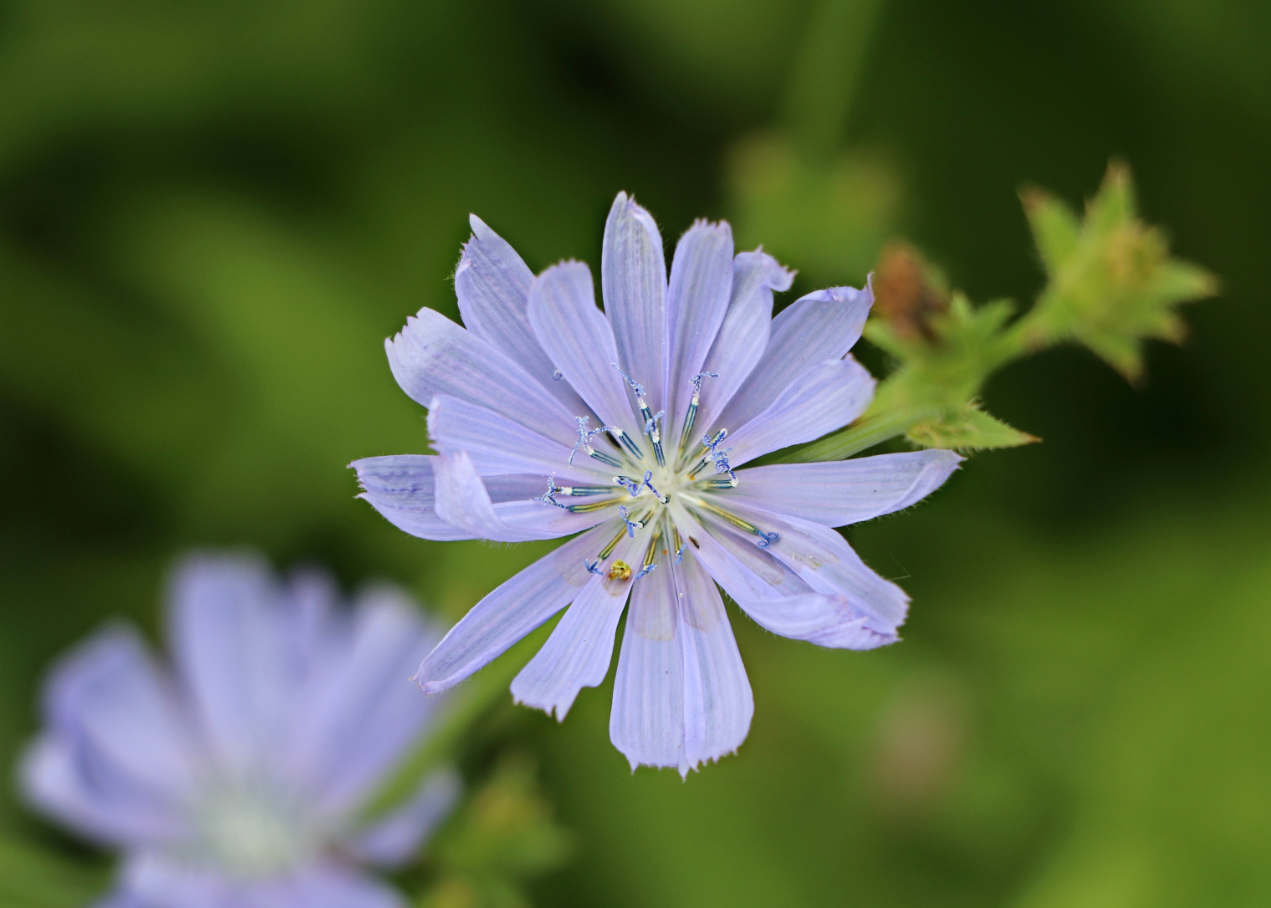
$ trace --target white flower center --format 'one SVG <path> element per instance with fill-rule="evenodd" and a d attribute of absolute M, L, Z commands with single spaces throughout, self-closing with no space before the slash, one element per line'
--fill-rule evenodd
<path fill-rule="evenodd" d="M 598 555 L 595 561 L 584 561 L 589 572 L 604 574 L 602 567 L 624 535 L 634 537 L 636 532 L 650 526 L 654 536 L 647 548 L 644 563 L 633 579 L 639 579 L 655 568 L 656 551 L 664 535 L 677 564 L 683 549 L 683 540 L 667 506 L 674 497 L 700 516 L 703 511 L 757 537 L 757 544 L 765 549 L 778 540 L 778 534 L 766 532 L 718 505 L 708 493 L 728 491 L 739 484 L 723 443 L 729 434 L 726 427 L 698 439 L 694 433 L 703 379 L 715 373 L 701 373 L 692 379 L 693 392 L 683 425 L 668 439 L 663 438 L 661 426 L 664 412 L 653 414 L 646 401 L 643 385 L 622 373 L 632 390 L 644 429 L 639 443 L 618 426 L 589 427 L 589 417 L 577 417 L 578 441 L 568 461 L 572 465 L 579 453 L 616 470 L 611 485 L 557 486 L 554 477 L 549 478 L 547 492 L 537 500 L 580 514 L 616 508 L 626 527 Z M 630 566 L 619 560 L 607 572 L 611 580 L 632 577 Z M 591 440 L 607 434 L 617 450 L 613 453 L 597 450 Z M 584 502 L 566 504 L 556 497 L 590 499 Z"/>
<path fill-rule="evenodd" d="M 198 858 L 229 876 L 239 878 L 256 878 L 274 875 L 294 868 L 312 859 L 321 848 L 325 837 L 321 825 L 298 796 L 289 796 L 276 786 L 239 780 L 213 785 L 195 809 L 195 821 L 199 836 Z"/>

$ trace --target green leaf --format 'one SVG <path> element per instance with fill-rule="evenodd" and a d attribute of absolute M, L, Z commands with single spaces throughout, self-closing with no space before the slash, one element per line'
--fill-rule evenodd
<path fill-rule="evenodd" d="M 1038 251 L 1044 264 L 1049 271 L 1055 269 L 1072 254 L 1078 243 L 1080 231 L 1080 222 L 1067 205 L 1037 187 L 1031 187 L 1022 192 L 1021 196 Z"/>
<path fill-rule="evenodd" d="M 922 421 L 913 426 L 905 435 L 908 440 L 923 447 L 963 450 L 977 450 L 1014 447 L 1039 441 L 1036 437 L 1020 431 L 995 418 L 972 404 L 963 409 Z"/>

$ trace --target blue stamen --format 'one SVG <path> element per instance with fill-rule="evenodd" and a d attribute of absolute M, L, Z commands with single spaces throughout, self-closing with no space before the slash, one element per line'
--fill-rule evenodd
<path fill-rule="evenodd" d="M 675 564 L 679 566 L 682 562 L 682 556 L 684 552 L 687 547 L 687 542 L 681 544 L 676 553 L 675 558 Z"/>
<path fill-rule="evenodd" d="M 590 496 L 612 492 L 611 487 L 607 486 L 575 486 L 573 487 L 559 487 L 556 491 L 564 495 L 572 497 Z"/>
<path fill-rule="evenodd" d="M 665 459 L 661 443 L 661 435 L 657 424 L 664 416 L 666 411 L 660 411 L 655 415 L 650 416 L 647 406 L 641 412 L 645 419 L 644 433 L 650 437 L 652 442 L 656 459 L 660 467 L 665 465 Z"/>
<path fill-rule="evenodd" d="M 633 580 L 638 580 L 652 572 L 657 565 L 654 563 L 649 563 L 643 567 L 639 572 L 634 575 Z"/>
<path fill-rule="evenodd" d="M 626 531 L 629 538 L 634 538 L 635 530 L 643 528 L 645 524 L 641 521 L 637 520 L 630 520 L 627 508 L 623 505 L 619 505 L 620 514 L 626 525 Z"/>
<path fill-rule="evenodd" d="M 647 395 L 643 385 L 635 380 L 626 373 L 615 363 L 610 364 L 626 381 L 638 399 L 642 399 Z"/>
<path fill-rule="evenodd" d="M 652 471 L 646 471 L 641 486 L 648 488 L 662 504 L 667 504 L 668 498 L 662 495 L 651 483 Z"/>
<path fill-rule="evenodd" d="M 558 492 L 563 490 L 556 486 L 554 480 L 554 475 L 548 479 L 548 489 L 545 494 L 534 499 L 563 509 L 568 509 L 566 505 L 561 504 L 555 500 L 554 493 Z"/>
<path fill-rule="evenodd" d="M 766 533 L 761 530 L 754 530 L 760 538 L 760 541 L 757 543 L 760 548 L 768 548 L 772 543 L 776 542 L 780 538 L 778 534 L 774 532 L 770 533 Z"/>
<path fill-rule="evenodd" d="M 604 576 L 605 572 L 599 569 L 600 560 L 598 559 L 594 562 L 588 562 L 584 557 L 583 561 L 586 568 L 589 573 Z"/>
<path fill-rule="evenodd" d="M 704 481 L 704 488 L 708 490 L 723 491 L 729 490 L 739 485 L 735 473 L 729 472 L 730 479 L 713 479 Z"/>
<path fill-rule="evenodd" d="M 635 458 L 643 460 L 643 452 L 622 429 L 610 429 L 621 445 L 627 449 Z M 616 463 L 614 465 L 621 465 Z"/>
<path fill-rule="evenodd" d="M 572 466 L 574 458 L 580 449 L 589 456 L 613 466 L 621 466 L 620 462 L 611 456 L 602 452 L 595 451 L 589 442 L 592 438 L 606 431 L 615 432 L 622 431 L 609 426 L 602 426 L 596 429 L 591 429 L 587 427 L 590 417 L 584 416 L 575 417 L 577 425 L 578 439 L 568 459 L 568 464 Z"/>
<path fill-rule="evenodd" d="M 702 381 L 707 377 L 719 377 L 717 373 L 704 371 L 698 373 L 690 380 L 694 387 L 693 403 L 696 403 L 700 397 Z"/>
<path fill-rule="evenodd" d="M 727 428 L 722 428 L 713 439 L 708 435 L 703 437 L 703 442 L 708 449 L 715 466 L 716 473 L 726 473 L 731 481 L 736 485 L 736 477 L 731 467 L 727 456 L 730 449 L 719 450 L 718 446 L 727 435 Z"/>
<path fill-rule="evenodd" d="M 614 476 L 614 482 L 626 490 L 631 497 L 638 497 L 641 492 L 642 484 L 636 480 L 626 476 Z"/>
<path fill-rule="evenodd" d="M 653 415 L 646 401 L 646 391 L 644 386 L 626 373 L 615 363 L 610 364 L 623 377 L 635 394 L 637 406 L 645 422 L 644 433 L 650 437 L 658 464 L 665 465 L 665 459 L 661 447 L 660 433 L 656 423 L 664 414 Z M 625 435 L 621 440 L 635 456 L 642 459 L 643 455 Z"/>

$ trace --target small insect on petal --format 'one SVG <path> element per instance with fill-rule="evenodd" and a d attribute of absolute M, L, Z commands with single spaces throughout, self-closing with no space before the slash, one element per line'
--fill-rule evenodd
<path fill-rule="evenodd" d="M 631 578 L 632 574 L 632 568 L 625 561 L 617 560 L 611 566 L 607 575 L 609 580 L 625 581 Z"/>

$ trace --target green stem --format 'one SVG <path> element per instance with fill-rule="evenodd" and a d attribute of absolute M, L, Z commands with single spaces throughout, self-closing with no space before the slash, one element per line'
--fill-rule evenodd
<path fill-rule="evenodd" d="M 837 147 L 850 116 L 882 0 L 821 0 L 811 11 L 802 42 L 794 61 L 780 113 L 790 133 L 814 157 L 828 157 Z"/>
<path fill-rule="evenodd" d="M 932 409 L 906 409 L 866 416 L 853 426 L 804 446 L 792 448 L 775 455 L 769 462 L 776 463 L 798 463 L 841 460 L 903 434 L 922 420 L 938 415 L 939 411 Z"/>

